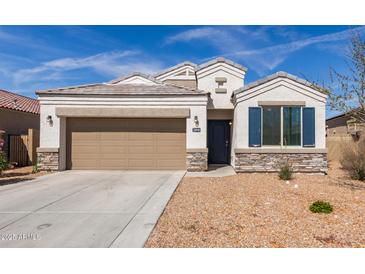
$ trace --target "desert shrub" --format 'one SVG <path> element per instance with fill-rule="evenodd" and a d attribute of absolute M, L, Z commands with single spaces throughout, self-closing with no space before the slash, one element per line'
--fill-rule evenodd
<path fill-rule="evenodd" d="M 6 170 L 4 169 L 8 168 L 8 164 L 6 156 L 4 152 L 0 152 L 0 175 L 2 174 L 3 170 Z"/>
<path fill-rule="evenodd" d="M 279 174 L 279 178 L 283 180 L 291 180 L 293 176 L 293 170 L 290 164 L 288 163 L 286 163 L 280 167 Z"/>
<path fill-rule="evenodd" d="M 36 165 L 33 165 L 32 173 L 34 174 L 39 172 L 39 169 L 38 164 L 34 164 Z"/>
<path fill-rule="evenodd" d="M 333 208 L 330 203 L 322 201 L 317 201 L 313 203 L 312 203 L 310 207 L 309 208 L 311 212 L 316 213 L 323 213 L 328 214 L 332 212 L 333 210 Z"/>
<path fill-rule="evenodd" d="M 340 162 L 343 168 L 348 171 L 352 179 L 359 180 L 365 180 L 365 137 L 361 137 L 359 141 L 345 144 L 342 147 L 342 156 Z"/>

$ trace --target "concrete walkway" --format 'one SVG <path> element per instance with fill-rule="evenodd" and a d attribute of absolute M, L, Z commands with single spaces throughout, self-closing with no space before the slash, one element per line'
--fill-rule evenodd
<path fill-rule="evenodd" d="M 209 171 L 203 172 L 187 172 L 186 177 L 220 177 L 231 176 L 236 175 L 236 173 L 231 165 L 209 165 L 208 170 Z"/>
<path fill-rule="evenodd" d="M 144 244 L 178 184 L 184 175 L 186 171 L 67 171 L 41 177 L 34 180 L 0 187 L 0 247 L 143 247 Z"/>

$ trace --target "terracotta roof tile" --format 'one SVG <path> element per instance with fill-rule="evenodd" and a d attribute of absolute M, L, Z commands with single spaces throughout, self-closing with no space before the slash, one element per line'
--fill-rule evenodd
<path fill-rule="evenodd" d="M 39 109 L 40 109 L 38 100 L 34 99 L 4 90 L 0 90 L 0 108 L 5 108 L 20 111 L 37 114 L 39 114 Z"/>

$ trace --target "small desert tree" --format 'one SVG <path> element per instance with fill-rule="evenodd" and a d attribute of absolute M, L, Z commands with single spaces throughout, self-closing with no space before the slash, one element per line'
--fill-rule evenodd
<path fill-rule="evenodd" d="M 365 124 L 365 38 L 358 33 L 354 32 L 351 37 L 351 42 L 348 51 L 346 55 L 348 68 L 349 70 L 348 74 L 343 74 L 332 68 L 330 69 L 331 83 L 337 86 L 335 93 L 335 88 L 322 88 L 324 87 L 314 86 L 321 91 L 326 92 L 329 96 L 329 105 L 332 110 L 336 110 L 340 112 L 345 113 L 356 123 L 361 124 Z M 342 151 L 341 163 L 343 167 L 349 171 L 351 176 L 353 179 L 364 180 L 365 176 L 365 140 L 363 136 L 362 139 L 359 143 L 354 143 L 343 148 Z"/>
<path fill-rule="evenodd" d="M 349 72 L 348 74 L 343 74 L 332 68 L 330 70 L 331 82 L 337 86 L 337 92 L 334 92 L 334 88 L 323 88 L 329 95 L 329 105 L 331 109 L 342 113 L 346 113 L 357 123 L 365 123 L 365 39 L 358 32 L 354 32 L 351 37 L 351 42 L 348 51 L 346 55 Z"/>

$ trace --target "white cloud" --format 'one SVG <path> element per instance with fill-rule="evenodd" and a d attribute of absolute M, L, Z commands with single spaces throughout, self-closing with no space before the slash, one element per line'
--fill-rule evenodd
<path fill-rule="evenodd" d="M 289 55 L 299 50 L 311 45 L 324 43 L 344 41 L 350 38 L 352 32 L 356 31 L 360 33 L 365 33 L 365 27 L 359 27 L 357 28 L 334 33 L 317 36 L 282 44 L 267 47 L 258 49 L 237 51 L 226 54 L 224 55 L 227 56 L 234 57 L 243 61 L 249 62 L 253 69 L 260 74 L 265 74 L 268 70 L 272 70 L 279 65 L 288 58 Z"/>
<path fill-rule="evenodd" d="M 65 73 L 69 71 L 84 69 L 91 69 L 100 74 L 110 77 L 115 77 L 134 71 L 139 71 L 147 73 L 153 73 L 161 69 L 162 67 L 160 63 L 152 60 L 145 62 L 141 61 L 144 57 L 140 52 L 136 51 L 124 50 L 126 51 L 118 51 L 106 52 L 82 58 L 63 58 L 45 62 L 38 66 L 30 68 L 17 70 L 13 74 L 14 83 L 17 85 L 28 82 L 36 81 L 55 80 L 59 80 L 65 78 Z"/>
<path fill-rule="evenodd" d="M 165 44 L 170 44 L 178 42 L 188 42 L 192 40 L 197 39 L 211 38 L 212 36 L 219 37 L 219 35 L 223 33 L 224 32 L 216 28 L 210 27 L 202 27 L 200 28 L 196 28 L 181 32 L 175 35 L 170 36 L 165 39 Z"/>
<path fill-rule="evenodd" d="M 322 35 L 306 38 L 304 33 L 299 33 L 289 28 L 277 26 L 273 27 L 270 26 L 264 27 L 204 27 L 187 30 L 166 38 L 166 44 L 170 44 L 180 42 L 190 42 L 193 40 L 204 40 L 213 45 L 221 52 L 218 54 L 241 61 L 250 68 L 254 70 L 261 75 L 265 74 L 274 69 L 288 58 L 292 53 L 311 45 L 318 45 L 330 42 L 332 46 L 339 41 L 343 42 L 350 37 L 352 31 L 357 31 L 361 33 L 365 33 L 365 27 L 360 27 L 339 32 Z M 276 45 L 272 45 L 257 49 L 255 48 L 256 42 L 251 42 L 260 40 L 265 44 L 271 43 L 270 38 L 271 34 L 283 37 L 291 41 L 291 42 Z"/>

